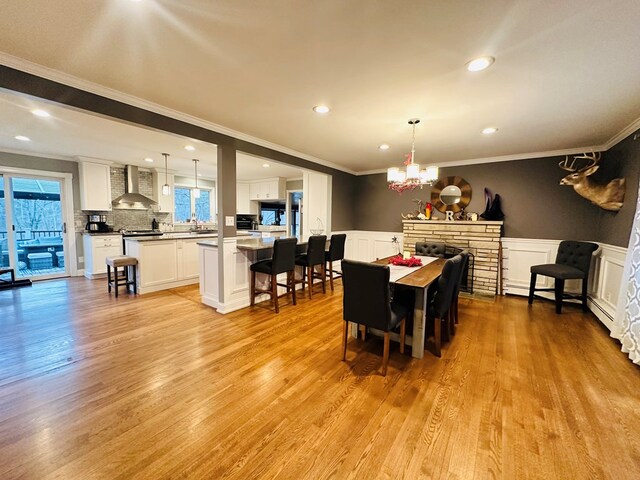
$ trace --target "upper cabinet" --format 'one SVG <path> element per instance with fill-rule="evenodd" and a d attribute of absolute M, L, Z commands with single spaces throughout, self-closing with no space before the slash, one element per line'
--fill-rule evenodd
<path fill-rule="evenodd" d="M 275 200 L 284 200 L 286 197 L 286 178 L 278 178 L 249 183 L 250 200 L 258 200 L 262 201 Z"/>
<path fill-rule="evenodd" d="M 170 213 L 174 213 L 175 185 L 175 174 L 158 171 L 153 171 L 152 176 L 153 199 L 158 202 L 157 208 L 159 212 Z M 169 195 L 164 195 L 162 191 L 164 184 L 169 184 Z"/>
<path fill-rule="evenodd" d="M 250 192 L 251 184 L 244 182 L 238 182 L 236 188 L 236 209 L 238 214 L 258 214 L 258 205 L 256 202 L 252 202 L 250 196 Z"/>
<path fill-rule="evenodd" d="M 111 197 L 111 181 L 110 168 L 109 164 L 88 162 L 79 162 L 80 202 L 81 210 L 98 211 L 108 211 L 112 210 Z"/>

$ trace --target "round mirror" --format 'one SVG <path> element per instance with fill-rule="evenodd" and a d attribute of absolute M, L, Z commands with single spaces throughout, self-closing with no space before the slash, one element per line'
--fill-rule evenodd
<path fill-rule="evenodd" d="M 451 211 L 455 213 L 459 212 L 468 206 L 471 199 L 471 185 L 459 176 L 449 176 L 438 180 L 433 186 L 431 190 L 431 202 L 436 209 L 441 212 Z"/>
<path fill-rule="evenodd" d="M 460 202 L 462 193 L 459 187 L 455 185 L 449 185 L 443 189 L 440 193 L 440 199 L 444 205 L 450 206 L 456 204 Z"/>

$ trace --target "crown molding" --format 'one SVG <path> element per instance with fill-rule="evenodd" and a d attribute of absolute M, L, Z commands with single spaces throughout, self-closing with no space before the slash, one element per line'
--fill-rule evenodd
<path fill-rule="evenodd" d="M 77 163 L 79 161 L 73 157 L 56 154 L 51 154 L 44 152 L 36 152 L 25 150 L 6 148 L 2 147 L 0 150 L 0 154 L 5 153 L 21 155 L 34 157 L 66 161 L 73 162 Z"/>
<path fill-rule="evenodd" d="M 608 150 L 619 143 L 640 128 L 640 117 L 639 117 L 618 133 L 606 142 L 604 149 Z"/>
<path fill-rule="evenodd" d="M 6 66 L 56 82 L 133 106 L 159 114 L 167 117 L 194 125 L 241 140 L 303 159 L 321 165 L 351 174 L 356 174 L 356 172 L 343 166 L 255 137 L 199 118 L 107 87 L 74 76 L 0 51 L 0 63 Z"/>

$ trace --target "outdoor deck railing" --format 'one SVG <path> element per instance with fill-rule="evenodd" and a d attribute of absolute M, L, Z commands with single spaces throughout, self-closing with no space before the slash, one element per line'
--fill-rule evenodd
<path fill-rule="evenodd" d="M 35 239 L 45 237 L 53 237 L 62 236 L 62 230 L 33 230 L 29 231 L 23 230 L 16 230 L 15 233 L 18 241 Z M 0 239 L 4 239 L 7 238 L 8 232 L 6 231 L 0 231 Z"/>

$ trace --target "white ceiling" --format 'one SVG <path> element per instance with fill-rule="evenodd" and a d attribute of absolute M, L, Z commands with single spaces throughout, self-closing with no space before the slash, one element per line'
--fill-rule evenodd
<path fill-rule="evenodd" d="M 603 144 L 640 116 L 640 2 L 636 0 L 578 0 L 544 1 L 522 0 L 446 1 L 278 0 L 268 2 L 185 0 L 64 0 L 25 0 L 3 3 L 0 19 L 0 48 L 8 54 L 310 155 L 360 172 L 399 164 L 410 143 L 409 117 L 422 118 L 417 134 L 417 161 L 443 163 L 467 159 L 547 151 Z M 479 55 L 494 55 L 497 61 L 489 70 L 474 74 L 465 70 L 465 63 Z M 325 117 L 312 113 L 311 106 L 321 103 L 329 104 L 333 111 Z M 499 132 L 491 137 L 479 134 L 485 126 L 498 126 Z M 384 141 L 392 146 L 386 153 L 376 149 Z"/>
<path fill-rule="evenodd" d="M 79 157 L 91 158 L 148 168 L 164 168 L 163 152 L 170 154 L 168 168 L 180 175 L 193 176 L 195 172 L 192 158 L 200 159 L 198 170 L 203 178 L 216 179 L 217 149 L 215 145 L 128 124 L 70 108 L 17 94 L 0 89 L 0 150 L 33 154 L 75 160 Z M 255 180 L 278 176 L 290 179 L 302 177 L 302 170 L 238 152 L 237 157 L 237 179 L 242 180 Z M 31 114 L 33 109 L 45 109 L 51 116 L 46 119 Z M 18 135 L 26 136 L 32 140 L 25 142 L 14 139 Z M 197 149 L 191 153 L 183 148 L 190 144 Z M 152 158 L 154 163 L 147 162 L 144 158 Z M 270 168 L 262 167 L 266 162 Z"/>

